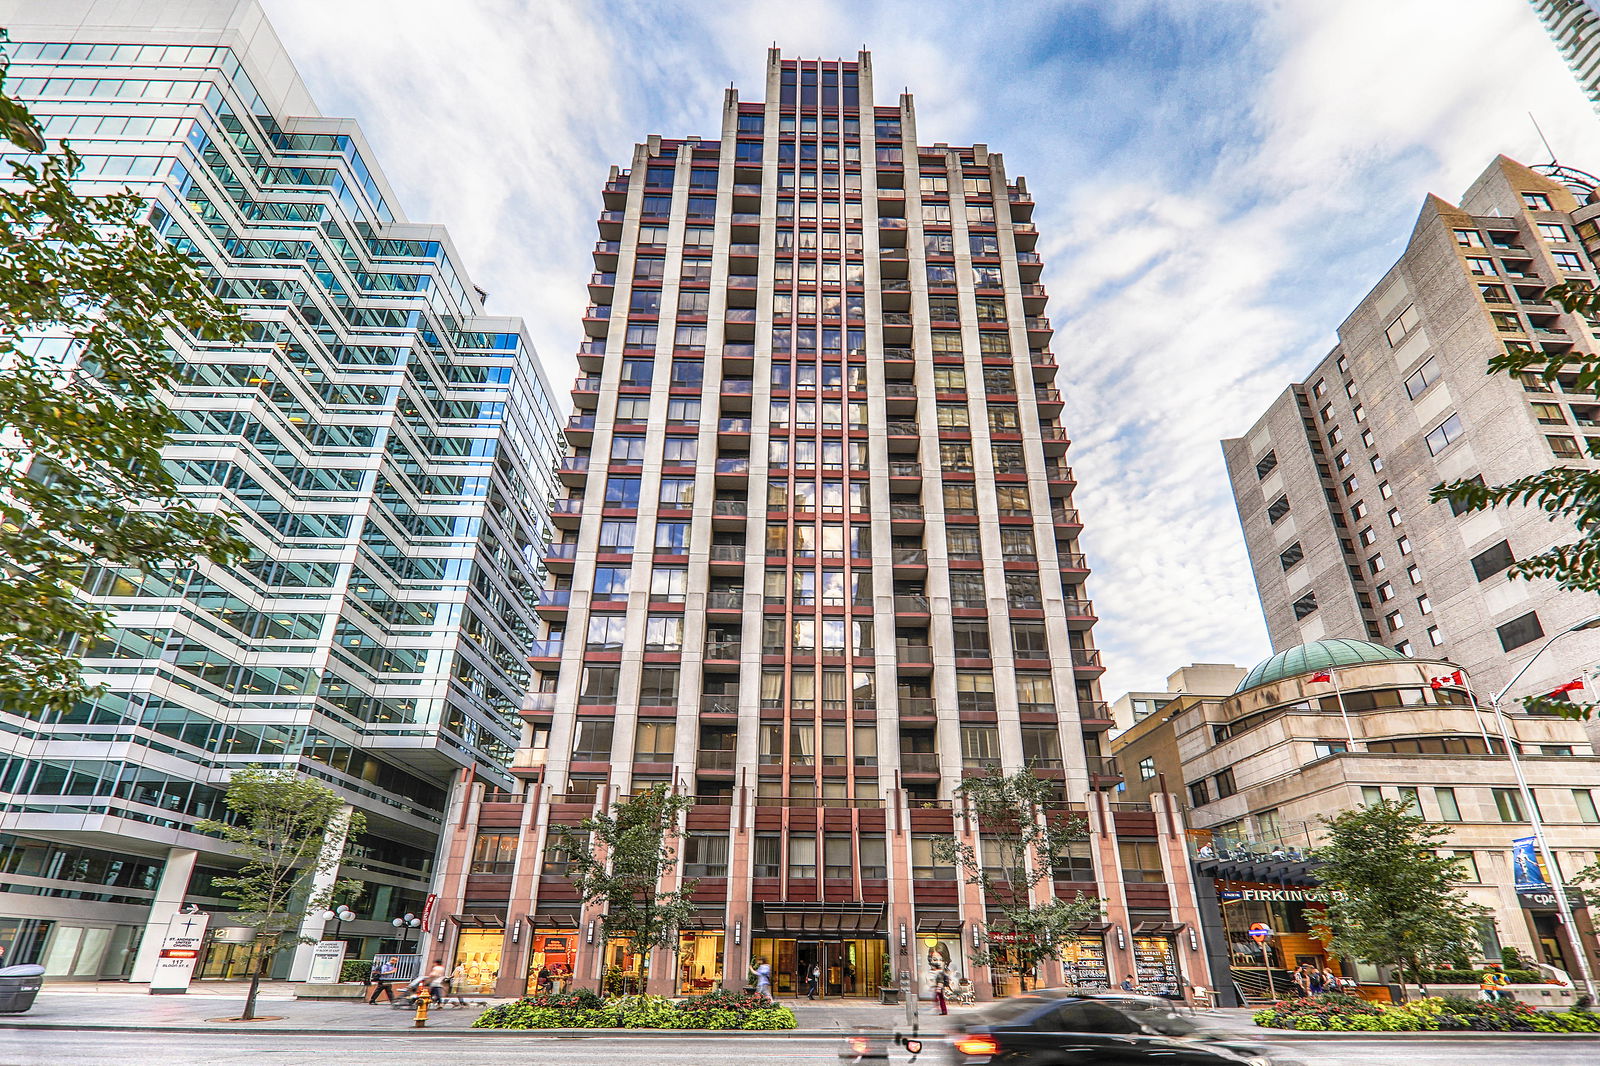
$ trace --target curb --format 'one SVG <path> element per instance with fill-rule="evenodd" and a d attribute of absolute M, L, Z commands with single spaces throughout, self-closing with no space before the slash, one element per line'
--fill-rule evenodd
<path fill-rule="evenodd" d="M 1257 1032 L 1235 1034 L 1232 1039 L 1247 1037 L 1266 1043 L 1282 1041 L 1309 1042 L 1334 1042 L 1356 1040 L 1401 1040 L 1470 1041 L 1490 1039 L 1528 1040 L 1532 1039 L 1583 1040 L 1600 1040 L 1600 1032 L 1559 1033 L 1519 1032 L 1447 1031 L 1442 1030 L 1422 1031 L 1324 1031 L 1262 1030 Z"/>
<path fill-rule="evenodd" d="M 705 1038 L 739 1039 L 755 1037 L 797 1037 L 813 1039 L 842 1038 L 854 1030 L 691 1030 L 600 1028 L 576 1029 L 488 1029 L 454 1028 L 339 1029 L 295 1027 L 251 1027 L 244 1023 L 219 1023 L 207 1026 L 185 1025 L 144 1025 L 8 1022 L 0 1020 L 0 1030 L 179 1033 L 190 1034 L 240 1033 L 286 1035 L 310 1035 L 330 1037 L 411 1036 L 533 1037 L 558 1040 L 579 1040 L 597 1037 L 646 1039 Z"/>

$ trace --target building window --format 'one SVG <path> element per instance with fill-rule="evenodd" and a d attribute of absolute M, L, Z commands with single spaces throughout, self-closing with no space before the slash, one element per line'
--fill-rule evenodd
<path fill-rule="evenodd" d="M 1543 637 L 1544 632 L 1535 612 L 1530 611 L 1522 616 L 1502 625 L 1495 627 L 1503 650 L 1510 651 Z"/>
<path fill-rule="evenodd" d="M 917 880 L 938 880 L 949 881 L 954 879 L 955 872 L 953 867 L 942 863 L 934 856 L 934 843 L 937 837 L 933 835 L 915 834 L 911 838 L 912 854 L 913 878 Z"/>
<path fill-rule="evenodd" d="M 1213 775 L 1212 779 L 1218 800 L 1232 796 L 1237 791 L 1232 768 L 1227 768 Z"/>
<path fill-rule="evenodd" d="M 1408 397 L 1413 400 L 1418 399 L 1434 381 L 1438 379 L 1440 372 L 1435 358 L 1430 358 L 1405 380 L 1405 387 Z"/>
<path fill-rule="evenodd" d="M 1293 610 L 1296 620 L 1302 620 L 1316 611 L 1318 607 L 1315 591 L 1308 593 L 1293 603 Z"/>
<path fill-rule="evenodd" d="M 1441 858 L 1451 858 L 1455 860 L 1460 876 L 1456 879 L 1461 882 L 1474 883 L 1481 883 L 1481 879 L 1473 852 L 1456 850 L 1443 850 L 1437 853 Z"/>
<path fill-rule="evenodd" d="M 775 832 L 771 834 L 757 834 L 755 838 L 752 857 L 752 876 L 759 878 L 778 878 L 781 874 L 781 836 Z"/>
<path fill-rule="evenodd" d="M 1364 502 L 1358 500 L 1349 510 L 1352 522 L 1359 522 L 1369 513 L 1367 506 Z"/>
<path fill-rule="evenodd" d="M 1320 378 L 1313 383 L 1312 390 L 1314 396 L 1320 398 L 1326 394 L 1326 385 L 1325 380 Z"/>
<path fill-rule="evenodd" d="M 1300 543 L 1296 542 L 1280 553 L 1280 563 L 1284 571 L 1290 570 L 1303 559 L 1304 553 Z"/>
<path fill-rule="evenodd" d="M 470 872 L 476 874 L 510 874 L 514 872 L 517 852 L 518 833 L 480 833 L 475 840 Z"/>
<path fill-rule="evenodd" d="M 1600 823 L 1600 811 L 1597 807 L 1593 792 L 1588 789 L 1573 789 L 1572 794 L 1579 813 L 1580 821 L 1587 823 Z"/>
<path fill-rule="evenodd" d="M 1420 324 L 1420 316 L 1413 305 L 1407 305 L 1385 330 L 1386 338 L 1392 347 L 1396 347 Z"/>
<path fill-rule="evenodd" d="M 1522 197 L 1525 209 L 1535 211 L 1548 211 L 1552 210 L 1550 200 L 1545 194 L 1523 192 Z"/>
<path fill-rule="evenodd" d="M 1409 581 L 1413 586 L 1421 583 L 1420 570 L 1417 565 L 1413 564 L 1407 567 L 1406 571 Z"/>
<path fill-rule="evenodd" d="M 1480 233 L 1475 230 L 1456 229 L 1454 233 L 1456 243 L 1463 247 L 1469 247 L 1482 248 L 1484 244 Z"/>
<path fill-rule="evenodd" d="M 1355 475 L 1351 475 L 1342 481 L 1342 487 L 1346 496 L 1352 496 L 1359 490 L 1360 484 L 1358 479 Z"/>
<path fill-rule="evenodd" d="M 1581 272 L 1584 268 L 1582 261 L 1576 253 L 1564 251 L 1556 251 L 1551 254 L 1558 268 L 1564 272 Z"/>
<path fill-rule="evenodd" d="M 1376 590 L 1378 598 L 1380 602 L 1387 602 L 1395 598 L 1396 594 L 1395 590 L 1390 582 L 1385 581 L 1379 584 Z"/>
<path fill-rule="evenodd" d="M 1448 822 L 1462 822 L 1462 817 L 1454 788 L 1440 788 L 1436 787 L 1433 791 L 1435 800 L 1440 810 L 1441 820 Z"/>
<path fill-rule="evenodd" d="M 1353 409 L 1353 417 L 1359 422 L 1363 422 L 1365 419 L 1364 405 L 1357 403 Z"/>
<path fill-rule="evenodd" d="M 1154 841 L 1124 840 L 1118 842 L 1119 863 L 1125 883 L 1163 883 L 1165 878 L 1159 845 Z"/>
<path fill-rule="evenodd" d="M 1269 475 L 1278 465 L 1278 461 L 1274 451 L 1270 451 L 1256 463 L 1256 471 L 1259 479 L 1263 479 Z"/>
<path fill-rule="evenodd" d="M 1376 554 L 1367 560 L 1367 565 L 1369 572 L 1375 576 L 1386 568 L 1385 562 L 1381 554 Z"/>
<path fill-rule="evenodd" d="M 1504 823 L 1520 823 L 1527 821 L 1519 791 L 1515 789 L 1503 788 L 1494 788 L 1492 792 L 1496 809 L 1500 819 Z"/>
<path fill-rule="evenodd" d="M 1417 598 L 1418 609 L 1421 614 L 1426 615 L 1432 613 L 1431 599 L 1425 594 Z"/>
<path fill-rule="evenodd" d="M 694 832 L 685 835 L 682 843 L 684 864 L 683 872 L 684 878 L 727 877 L 729 842 L 727 834 L 713 834 Z"/>
<path fill-rule="evenodd" d="M 1427 434 L 1424 439 L 1431 455 L 1437 455 L 1462 435 L 1464 428 L 1457 414 L 1453 413 L 1438 426 Z"/>
<path fill-rule="evenodd" d="M 1384 481 L 1379 483 L 1378 490 L 1382 499 L 1388 499 L 1392 498 L 1393 492 L 1392 488 L 1388 482 Z"/>
<path fill-rule="evenodd" d="M 1507 569 L 1515 562 L 1515 558 L 1507 540 L 1503 540 L 1474 556 L 1471 561 L 1472 568 L 1477 578 L 1481 582 Z"/>
<path fill-rule="evenodd" d="M 1405 623 L 1403 617 L 1400 612 L 1392 612 L 1385 616 L 1385 622 L 1387 627 L 1390 632 L 1395 632 L 1403 628 Z"/>
<path fill-rule="evenodd" d="M 1574 437 L 1568 436 L 1547 436 L 1546 439 L 1552 452 L 1556 457 L 1564 459 L 1581 459 L 1582 453 L 1578 446 Z"/>
<path fill-rule="evenodd" d="M 1373 546 L 1376 542 L 1377 538 L 1375 533 L 1371 527 L 1364 527 L 1358 533 L 1358 539 L 1363 547 L 1368 547 Z"/>
<path fill-rule="evenodd" d="M 1351 465 L 1352 461 L 1347 451 L 1340 451 L 1335 457 L 1334 461 L 1337 469 L 1342 470 L 1346 469 Z"/>
<path fill-rule="evenodd" d="M 1383 795 L 1380 787 L 1374 786 L 1362 786 L 1361 790 L 1362 796 L 1362 804 L 1370 806 L 1383 801 Z"/>
<path fill-rule="evenodd" d="M 1187 789 L 1191 805 L 1197 807 L 1207 805 L 1210 801 L 1208 783 L 1204 780 L 1187 784 Z"/>
<path fill-rule="evenodd" d="M 1363 446 L 1370 448 L 1374 445 L 1375 440 L 1375 436 L 1370 429 L 1362 429 L 1361 439 Z"/>
<path fill-rule="evenodd" d="M 1542 425 L 1566 425 L 1566 420 L 1563 409 L 1559 404 L 1533 403 L 1532 409 L 1537 422 Z"/>
<path fill-rule="evenodd" d="M 1468 257 L 1466 261 L 1470 274 L 1477 276 L 1497 276 L 1497 271 L 1493 260 L 1485 257 Z"/>
<path fill-rule="evenodd" d="M 1329 757 L 1335 754 L 1343 753 L 1348 750 L 1346 742 L 1340 741 L 1320 741 L 1314 743 L 1314 756 L 1318 759 Z"/>
<path fill-rule="evenodd" d="M 1409 657 L 1413 655 L 1413 648 L 1411 642 L 1407 640 L 1398 643 L 1395 648 L 1401 655 Z"/>
<path fill-rule="evenodd" d="M 1430 626 L 1426 631 L 1430 644 L 1435 647 L 1441 646 L 1444 642 L 1444 638 L 1440 629 L 1436 626 Z"/>
<path fill-rule="evenodd" d="M 1564 226 L 1554 223 L 1536 223 L 1536 229 L 1539 235 L 1546 239 L 1566 243 L 1569 239 L 1569 235 Z"/>
<path fill-rule="evenodd" d="M 1404 556 L 1411 554 L 1412 550 L 1412 546 L 1408 536 L 1402 534 L 1397 540 L 1397 546 L 1401 555 Z"/>
<path fill-rule="evenodd" d="M 1335 425 L 1327 435 L 1327 440 L 1330 447 L 1339 444 L 1343 438 L 1342 429 Z"/>
<path fill-rule="evenodd" d="M 1268 507 L 1267 512 L 1269 523 L 1275 524 L 1290 512 L 1290 505 L 1286 495 L 1282 495 Z"/>

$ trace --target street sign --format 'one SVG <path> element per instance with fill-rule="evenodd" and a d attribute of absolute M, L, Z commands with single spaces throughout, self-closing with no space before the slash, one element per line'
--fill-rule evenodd
<path fill-rule="evenodd" d="M 171 919 L 160 949 L 149 987 L 150 994 L 184 994 L 188 989 L 204 947 L 206 931 L 210 918 L 206 913 L 174 915 Z"/>
<path fill-rule="evenodd" d="M 1257 922 L 1252 924 L 1248 930 L 1248 936 L 1252 939 L 1258 942 L 1264 942 L 1274 934 L 1274 932 L 1271 927 L 1264 923 Z"/>
<path fill-rule="evenodd" d="M 324 984 L 338 983 L 348 944 L 342 940 L 324 940 L 318 942 L 313 949 L 310 968 L 306 979 L 307 983 Z"/>

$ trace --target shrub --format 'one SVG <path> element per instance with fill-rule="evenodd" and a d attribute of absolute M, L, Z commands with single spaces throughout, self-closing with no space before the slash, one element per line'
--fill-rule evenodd
<path fill-rule="evenodd" d="M 676 1003 L 661 996 L 641 995 L 607 999 L 586 988 L 558 995 L 540 994 L 486 1010 L 472 1023 L 472 1027 L 497 1029 L 630 1028 L 726 1030 L 775 1030 L 796 1028 L 796 1020 L 790 1008 L 770 1005 L 762 998 L 751 994 L 721 991 Z"/>
<path fill-rule="evenodd" d="M 760 1009 L 768 1006 L 767 1000 L 755 992 L 729 989 L 718 989 L 711 992 L 686 998 L 679 1002 L 680 1009 L 691 1011 L 710 1010 L 730 1010 L 742 1012 Z"/>
<path fill-rule="evenodd" d="M 371 970 L 371 960 L 363 959 L 347 959 L 342 964 L 339 979 L 341 983 L 364 983 L 368 982 Z"/>
<path fill-rule="evenodd" d="M 1460 996 L 1430 997 L 1410 1003 L 1380 1006 L 1344 996 L 1329 996 L 1322 999 L 1342 1001 L 1331 1005 L 1308 999 L 1281 1002 L 1255 1012 L 1253 1019 L 1258 1026 L 1309 1031 L 1426 1031 L 1430 1030 L 1500 1032 L 1600 1032 L 1600 1016 L 1578 1009 L 1544 1013 L 1522 1003 L 1491 1003 Z"/>

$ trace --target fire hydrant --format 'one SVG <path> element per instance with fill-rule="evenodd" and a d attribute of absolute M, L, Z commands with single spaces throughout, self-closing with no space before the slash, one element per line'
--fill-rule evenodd
<path fill-rule="evenodd" d="M 428 1008 L 431 996 L 427 994 L 424 994 L 419 997 L 416 1010 L 414 1025 L 415 1028 L 424 1028 L 426 1024 L 428 1012 Z"/>

